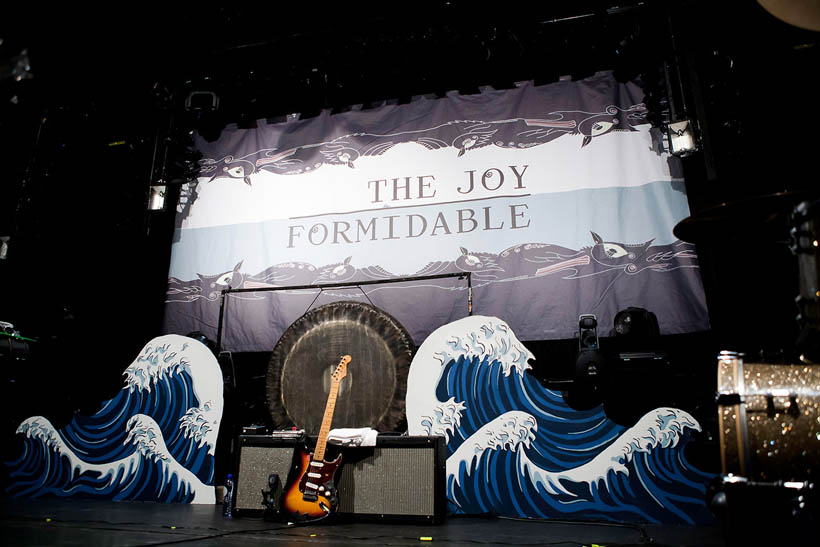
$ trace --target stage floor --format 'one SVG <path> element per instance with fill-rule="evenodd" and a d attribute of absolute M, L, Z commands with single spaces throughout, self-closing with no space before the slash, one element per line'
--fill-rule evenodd
<path fill-rule="evenodd" d="M 516 520 L 498 518 L 452 517 L 437 525 L 397 523 L 342 523 L 289 526 L 256 519 L 223 519 L 220 505 L 197 505 L 40 499 L 24 499 L 2 498 L 2 546 L 147 546 L 179 544 L 207 546 L 315 545 L 417 545 L 429 542 L 451 545 L 598 545 L 611 547 L 619 545 L 724 546 L 721 528 L 701 527 L 618 524 L 614 523 Z"/>

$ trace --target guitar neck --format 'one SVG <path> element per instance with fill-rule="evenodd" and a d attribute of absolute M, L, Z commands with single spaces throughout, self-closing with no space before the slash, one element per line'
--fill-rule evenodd
<path fill-rule="evenodd" d="M 321 427 L 319 433 L 313 459 L 317 461 L 323 461 L 325 453 L 328 435 L 330 430 L 339 388 L 340 380 L 334 379 L 332 382 L 325 410 Z"/>

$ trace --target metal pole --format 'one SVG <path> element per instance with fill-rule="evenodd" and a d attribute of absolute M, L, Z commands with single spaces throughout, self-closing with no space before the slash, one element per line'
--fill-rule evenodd
<path fill-rule="evenodd" d="M 402 282 L 420 281 L 449 278 L 470 278 L 471 272 L 459 272 L 461 273 L 444 274 L 421 276 L 413 276 L 383 280 L 379 280 L 354 282 L 343 282 L 322 284 L 306 285 L 284 286 L 259 287 L 251 288 L 225 289 L 223 293 L 236 293 L 259 292 L 290 290 L 324 289 L 345 287 L 354 288 L 361 286 L 381 284 L 388 284 Z"/>
<path fill-rule="evenodd" d="M 303 290 L 318 289 L 321 293 L 324 289 L 345 287 L 352 288 L 360 288 L 365 285 L 388 284 L 402 282 L 420 281 L 450 278 L 467 279 L 468 289 L 468 315 L 472 315 L 472 293 L 471 272 L 460 272 L 456 273 L 421 276 L 413 276 L 383 280 L 352 282 L 344 282 L 312 285 L 278 286 L 234 289 L 228 288 L 221 290 L 220 305 L 217 332 L 217 356 L 222 350 L 222 337 L 226 295 L 233 293 L 266 292 L 289 290 Z M 367 297 L 363 290 L 361 291 Z"/>
<path fill-rule="evenodd" d="M 217 330 L 216 353 L 218 356 L 221 352 L 222 335 L 223 327 L 223 322 L 225 302 L 226 295 L 231 289 L 225 289 L 221 292 L 220 299 L 220 305 Z"/>
<path fill-rule="evenodd" d="M 472 317 L 473 305 L 472 287 L 471 280 L 471 272 L 467 273 L 468 295 L 468 315 Z"/>

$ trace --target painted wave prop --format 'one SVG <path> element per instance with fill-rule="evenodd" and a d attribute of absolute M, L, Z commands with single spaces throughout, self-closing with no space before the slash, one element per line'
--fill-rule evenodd
<path fill-rule="evenodd" d="M 715 520 L 705 503 L 706 486 L 714 475 L 697 470 L 686 461 L 684 448 L 700 425 L 691 415 L 681 409 L 659 408 L 650 411 L 628 429 L 607 419 L 602 407 L 580 411 L 568 407 L 560 393 L 548 390 L 526 373 L 531 355 L 505 322 L 493 317 L 471 316 L 451 323 L 434 331 L 417 351 L 408 376 L 407 414 L 410 435 L 444 435 L 448 442 L 447 491 L 450 513 L 481 514 L 485 513 L 528 518 L 577 518 L 635 522 L 705 524 Z"/>
<path fill-rule="evenodd" d="M 77 496 L 107 499 L 202 503 L 215 503 L 213 483 L 215 447 L 223 410 L 222 375 L 215 357 L 205 345 L 191 338 L 175 335 L 166 335 L 151 340 L 124 373 L 125 385 L 118 395 L 102 404 L 100 410 L 92 416 L 76 416 L 63 428 L 57 429 L 44 417 L 36 416 L 25 419 L 16 430 L 24 445 L 22 453 L 16 460 L 8 462 L 10 483 L 6 491 L 15 496 Z"/>

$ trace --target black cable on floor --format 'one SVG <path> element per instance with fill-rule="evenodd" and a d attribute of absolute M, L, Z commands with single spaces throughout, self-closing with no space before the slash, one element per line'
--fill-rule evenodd
<path fill-rule="evenodd" d="M 653 544 L 655 539 L 649 536 L 643 526 L 637 524 L 612 522 L 606 521 L 568 520 L 552 519 L 534 518 L 516 517 L 496 516 L 496 518 L 508 520 L 527 522 L 548 523 L 575 525 L 590 525 L 606 527 L 624 528 L 639 531 L 641 544 Z"/>
<path fill-rule="evenodd" d="M 271 528 L 247 529 L 235 530 L 204 536 L 199 536 L 182 539 L 152 543 L 141 543 L 133 547 L 154 547 L 178 544 L 188 542 L 209 540 L 227 536 L 245 533 L 263 533 L 282 530 L 290 528 L 292 526 L 284 525 L 279 527 Z"/>

